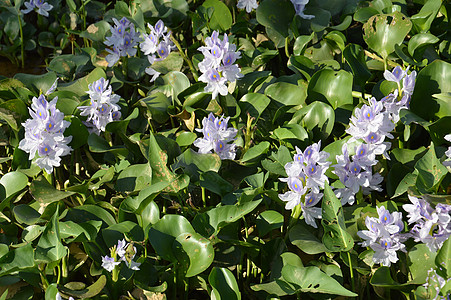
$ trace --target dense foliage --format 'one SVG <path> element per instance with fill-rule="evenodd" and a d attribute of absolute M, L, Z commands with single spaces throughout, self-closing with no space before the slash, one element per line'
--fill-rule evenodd
<path fill-rule="evenodd" d="M 0 77 L 0 299 L 224 299 L 325 299 L 332 298 L 445 299 L 451 292 L 451 161 L 451 54 L 451 3 L 439 0 L 238 0 L 169 0 L 104 2 L 92 0 L 0 0 L 0 54 L 19 67 L 41 59 L 46 69 L 40 76 L 20 72 L 12 78 Z"/>

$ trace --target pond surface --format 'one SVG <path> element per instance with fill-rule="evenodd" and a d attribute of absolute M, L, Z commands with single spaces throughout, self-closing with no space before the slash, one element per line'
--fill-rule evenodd
<path fill-rule="evenodd" d="M 46 70 L 44 63 L 40 58 L 37 60 L 29 58 L 25 62 L 25 68 L 21 68 L 21 67 L 13 64 L 6 58 L 0 56 L 0 76 L 4 76 L 10 78 L 14 77 L 14 75 L 18 73 L 37 74 L 45 74 Z"/>

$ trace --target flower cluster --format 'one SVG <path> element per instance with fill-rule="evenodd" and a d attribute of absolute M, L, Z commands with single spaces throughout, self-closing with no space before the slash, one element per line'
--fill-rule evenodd
<path fill-rule="evenodd" d="M 337 164 L 332 167 L 336 167 L 333 172 L 339 177 L 340 182 L 344 184 L 345 188 L 339 188 L 335 190 L 336 196 L 341 199 L 342 206 L 348 203 L 351 205 L 355 202 L 355 195 L 359 192 L 362 187 L 363 194 L 369 194 L 371 190 L 376 190 L 381 191 L 380 184 L 383 180 L 383 178 L 379 173 L 373 174 L 372 167 L 377 164 L 376 155 L 369 144 L 362 143 L 355 148 L 355 155 L 353 155 L 351 161 L 346 144 L 343 145 L 342 149 L 343 155 L 336 155 Z"/>
<path fill-rule="evenodd" d="M 385 137 L 392 138 L 394 137 L 390 132 L 395 128 L 395 124 L 390 120 L 389 116 L 385 111 L 382 101 L 377 101 L 374 97 L 369 100 L 369 105 L 364 104 L 361 108 L 356 108 L 354 112 L 354 116 L 351 116 L 350 121 L 350 127 L 345 131 L 352 136 L 350 140 L 362 140 L 369 145 L 369 150 L 377 155 L 383 154 L 387 157 L 386 151 L 390 148 L 391 143 L 385 141 Z"/>
<path fill-rule="evenodd" d="M 431 251 L 436 252 L 451 235 L 451 205 L 442 204 L 440 203 L 436 205 L 435 209 L 432 209 L 431 205 L 425 200 L 421 198 L 417 198 L 409 195 L 409 198 L 412 204 L 404 204 L 403 208 L 408 214 L 408 224 L 416 223 L 410 232 L 410 233 L 416 242 L 421 242 L 427 245 Z"/>
<path fill-rule="evenodd" d="M 198 64 L 199 70 L 203 73 L 199 78 L 200 81 L 207 83 L 205 90 L 207 92 L 212 92 L 212 98 L 215 99 L 217 97 L 218 93 L 224 96 L 229 92 L 226 85 L 226 81 L 233 82 L 243 76 L 240 72 L 241 71 L 237 64 L 235 64 L 236 60 L 240 58 L 240 52 L 236 51 L 236 45 L 229 43 L 227 35 L 224 35 L 222 42 L 219 38 L 219 33 L 215 30 L 212 35 L 205 40 L 206 46 L 199 47 L 198 49 L 204 55 L 204 59 Z"/>
<path fill-rule="evenodd" d="M 446 300 L 444 299 L 449 299 L 449 293 L 447 298 L 443 297 L 440 296 L 441 289 L 451 280 L 451 278 L 446 279 L 437 274 L 436 270 L 431 268 L 428 272 L 428 277 L 427 275 L 426 281 L 427 282 L 422 285 L 427 289 L 432 290 L 435 292 L 433 296 L 429 295 L 428 299 L 438 300 L 441 299 Z"/>
<path fill-rule="evenodd" d="M 143 34 L 143 40 L 140 44 L 140 48 L 143 53 L 147 55 L 149 63 L 152 65 L 154 62 L 163 60 L 170 54 L 171 50 L 175 47 L 170 40 L 171 33 L 164 24 L 162 20 L 159 20 L 154 26 L 147 24 L 150 30 L 150 34 Z M 145 69 L 146 73 L 152 76 L 150 82 L 153 82 L 161 74 L 150 66 Z"/>
<path fill-rule="evenodd" d="M 404 225 L 402 221 L 402 212 L 395 212 L 391 213 L 383 206 L 380 207 L 377 206 L 378 218 L 371 217 L 367 216 L 365 222 L 366 226 L 368 230 L 357 231 L 358 236 L 365 240 L 360 244 L 364 247 L 371 247 L 375 252 L 373 255 L 373 262 L 388 266 L 398 261 L 396 251 L 406 251 L 403 243 L 406 239 L 405 235 L 400 233 L 404 229 Z"/>
<path fill-rule="evenodd" d="M 327 161 L 329 153 L 320 150 L 321 142 L 308 146 L 303 152 L 296 146 L 296 154 L 293 161 L 286 164 L 285 168 L 288 178 L 280 178 L 280 180 L 288 183 L 289 191 L 283 194 L 279 194 L 279 198 L 287 203 L 285 207 L 287 210 L 291 210 L 300 204 L 306 223 L 316 228 L 315 219 L 321 218 L 321 208 L 314 207 L 321 199 L 323 195 L 319 190 L 324 188 L 324 183 L 329 181 L 325 174 L 331 162 Z"/>
<path fill-rule="evenodd" d="M 199 153 L 211 153 L 212 150 L 219 155 L 220 159 L 229 159 L 233 160 L 235 158 L 236 150 L 236 144 L 229 144 L 229 142 L 234 141 L 238 131 L 232 127 L 227 129 L 229 117 L 225 118 L 223 116 L 219 118 L 210 113 L 207 118 L 206 116 L 202 121 L 203 129 L 195 129 L 198 131 L 203 133 L 204 137 L 196 139 L 193 144 L 199 148 Z"/>
<path fill-rule="evenodd" d="M 105 130 L 106 125 L 111 122 L 119 120 L 121 116 L 120 108 L 117 104 L 120 99 L 120 95 L 112 94 L 112 89 L 108 81 L 102 78 L 88 85 L 89 90 L 88 93 L 90 97 L 90 106 L 82 106 L 78 107 L 81 112 L 80 115 L 84 116 L 88 116 L 86 122 L 84 122 L 90 132 L 94 132 L 98 135 Z"/>
<path fill-rule="evenodd" d="M 135 29 L 134 24 L 129 21 L 125 16 L 119 21 L 113 17 L 113 19 L 115 26 L 110 28 L 112 35 L 106 38 L 105 45 L 113 47 L 113 50 L 109 49 L 105 49 L 110 53 L 105 58 L 108 63 L 109 68 L 114 65 L 119 61 L 120 57 L 124 57 L 128 55 L 133 56 L 136 54 L 137 50 L 135 47 L 141 41 L 139 32 L 136 32 Z"/>
<path fill-rule="evenodd" d="M 257 9 L 258 8 L 258 4 L 256 0 L 238 0 L 237 7 L 237 8 L 242 9 L 246 9 L 246 12 L 249 13 L 253 10 Z"/>
<path fill-rule="evenodd" d="M 314 15 L 306 15 L 304 14 L 305 6 L 308 4 L 309 0 L 291 0 L 292 3 L 295 9 L 297 15 L 304 19 L 311 19 L 315 17 Z"/>
<path fill-rule="evenodd" d="M 398 86 L 398 89 L 388 95 L 381 100 L 382 101 L 386 111 L 389 115 L 391 120 L 396 124 L 399 120 L 399 113 L 402 108 L 409 108 L 411 98 L 414 89 L 416 77 L 416 71 L 413 71 L 409 74 L 407 74 L 408 68 L 405 71 L 400 68 L 402 67 L 396 66 L 392 72 L 386 70 L 384 73 L 384 78 L 388 81 L 396 82 Z M 401 80 L 403 84 L 401 88 Z"/>
<path fill-rule="evenodd" d="M 37 9 L 37 13 L 43 16 L 47 17 L 49 16 L 49 12 L 54 7 L 43 0 L 31 0 L 28 2 L 23 3 L 26 7 L 27 8 L 20 11 L 24 14 L 27 14 L 32 11 L 36 9 Z"/>
<path fill-rule="evenodd" d="M 118 241 L 117 245 L 113 246 L 110 250 L 110 256 L 102 256 L 102 267 L 108 271 L 108 272 L 112 272 L 115 268 L 117 266 L 121 264 L 121 262 L 125 262 L 128 267 L 133 270 L 139 270 L 139 267 L 141 264 L 134 261 L 133 260 L 136 254 L 136 247 L 131 243 L 127 243 L 124 239 Z"/>
<path fill-rule="evenodd" d="M 73 136 L 65 137 L 63 133 L 70 124 L 70 122 L 64 120 L 64 114 L 57 109 L 56 105 L 58 98 L 56 97 L 49 103 L 43 94 L 37 98 L 33 96 L 31 108 L 29 112 L 32 118 L 21 124 L 25 127 L 25 137 L 20 142 L 18 147 L 29 154 L 29 159 L 34 161 L 40 168 L 45 170 L 49 174 L 53 172 L 53 167 L 60 167 L 61 157 L 70 153 L 72 149 L 68 144 L 72 139 Z M 46 95 L 50 94 L 56 87 L 56 82 L 49 91 L 47 91 Z"/>

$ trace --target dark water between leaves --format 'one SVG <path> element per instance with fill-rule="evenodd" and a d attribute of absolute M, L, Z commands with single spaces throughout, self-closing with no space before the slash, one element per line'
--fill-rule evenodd
<path fill-rule="evenodd" d="M 0 56 L 0 76 L 4 76 L 10 78 L 14 77 L 15 74 L 20 73 L 35 74 L 39 75 L 40 74 L 45 74 L 46 70 L 44 62 L 40 58 L 34 60 L 30 58 L 25 61 L 25 68 L 21 68 L 21 67 L 14 64 L 6 58 Z"/>

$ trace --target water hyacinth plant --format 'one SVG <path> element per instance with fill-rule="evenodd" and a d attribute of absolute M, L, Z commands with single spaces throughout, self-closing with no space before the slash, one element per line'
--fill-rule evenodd
<path fill-rule="evenodd" d="M 5 1 L 0 1 L 0 54 L 15 64 L 23 61 L 24 68 L 7 75 L 0 59 L 0 299 L 448 299 L 451 292 L 451 124 L 450 3 L 438 0 L 421 1 L 225 0 L 130 1 Z"/>

